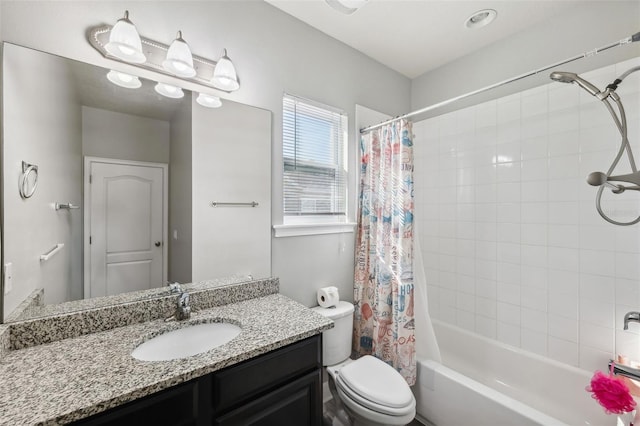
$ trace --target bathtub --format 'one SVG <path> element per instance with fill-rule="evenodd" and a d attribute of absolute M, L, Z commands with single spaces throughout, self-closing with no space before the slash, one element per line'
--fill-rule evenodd
<path fill-rule="evenodd" d="M 435 320 L 433 324 L 444 363 L 426 360 L 418 360 L 418 377 L 413 390 L 416 397 L 418 418 L 440 426 L 452 426 L 475 425 L 479 426 L 544 425 L 592 425 L 613 426 L 619 424 L 617 416 L 606 414 L 585 389 L 591 379 L 591 373 L 518 349 Z"/>

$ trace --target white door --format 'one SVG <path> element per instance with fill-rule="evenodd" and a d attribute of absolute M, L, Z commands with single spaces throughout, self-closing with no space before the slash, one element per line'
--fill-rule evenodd
<path fill-rule="evenodd" d="M 87 158 L 85 162 L 85 260 L 90 263 L 85 265 L 85 298 L 111 295 L 163 286 L 166 278 L 167 185 L 167 164 L 132 162 L 105 159 Z"/>

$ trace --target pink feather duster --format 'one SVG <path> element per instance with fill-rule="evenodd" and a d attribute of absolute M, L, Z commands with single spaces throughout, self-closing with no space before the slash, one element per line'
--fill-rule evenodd
<path fill-rule="evenodd" d="M 627 386 L 622 380 L 612 375 L 607 375 L 597 370 L 591 379 L 590 386 L 586 387 L 587 391 L 592 393 L 592 398 L 596 399 L 600 405 L 604 408 L 607 414 L 620 414 L 632 411 L 637 404 L 631 395 Z"/>

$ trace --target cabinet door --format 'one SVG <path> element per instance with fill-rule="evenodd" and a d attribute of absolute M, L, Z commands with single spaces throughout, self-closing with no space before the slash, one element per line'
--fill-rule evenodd
<path fill-rule="evenodd" d="M 233 426 L 237 425 L 256 426 L 280 426 L 284 425 L 297 426 L 320 426 L 322 422 L 322 370 L 318 369 L 288 384 L 223 416 L 216 419 L 213 424 L 217 426 Z"/>
<path fill-rule="evenodd" d="M 160 392 L 124 405 L 75 423 L 79 425 L 104 426 L 108 425 L 119 426 L 136 426 L 140 425 L 169 426 L 187 426 L 196 425 L 199 416 L 198 405 L 199 381 L 195 380 Z"/>

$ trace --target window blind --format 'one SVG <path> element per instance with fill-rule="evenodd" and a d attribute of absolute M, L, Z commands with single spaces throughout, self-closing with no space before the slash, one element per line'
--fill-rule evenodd
<path fill-rule="evenodd" d="M 347 116 L 337 111 L 286 94 L 283 99 L 283 159 L 284 169 L 283 180 L 284 216 L 320 215 L 346 215 L 346 194 L 345 143 L 347 127 Z"/>

